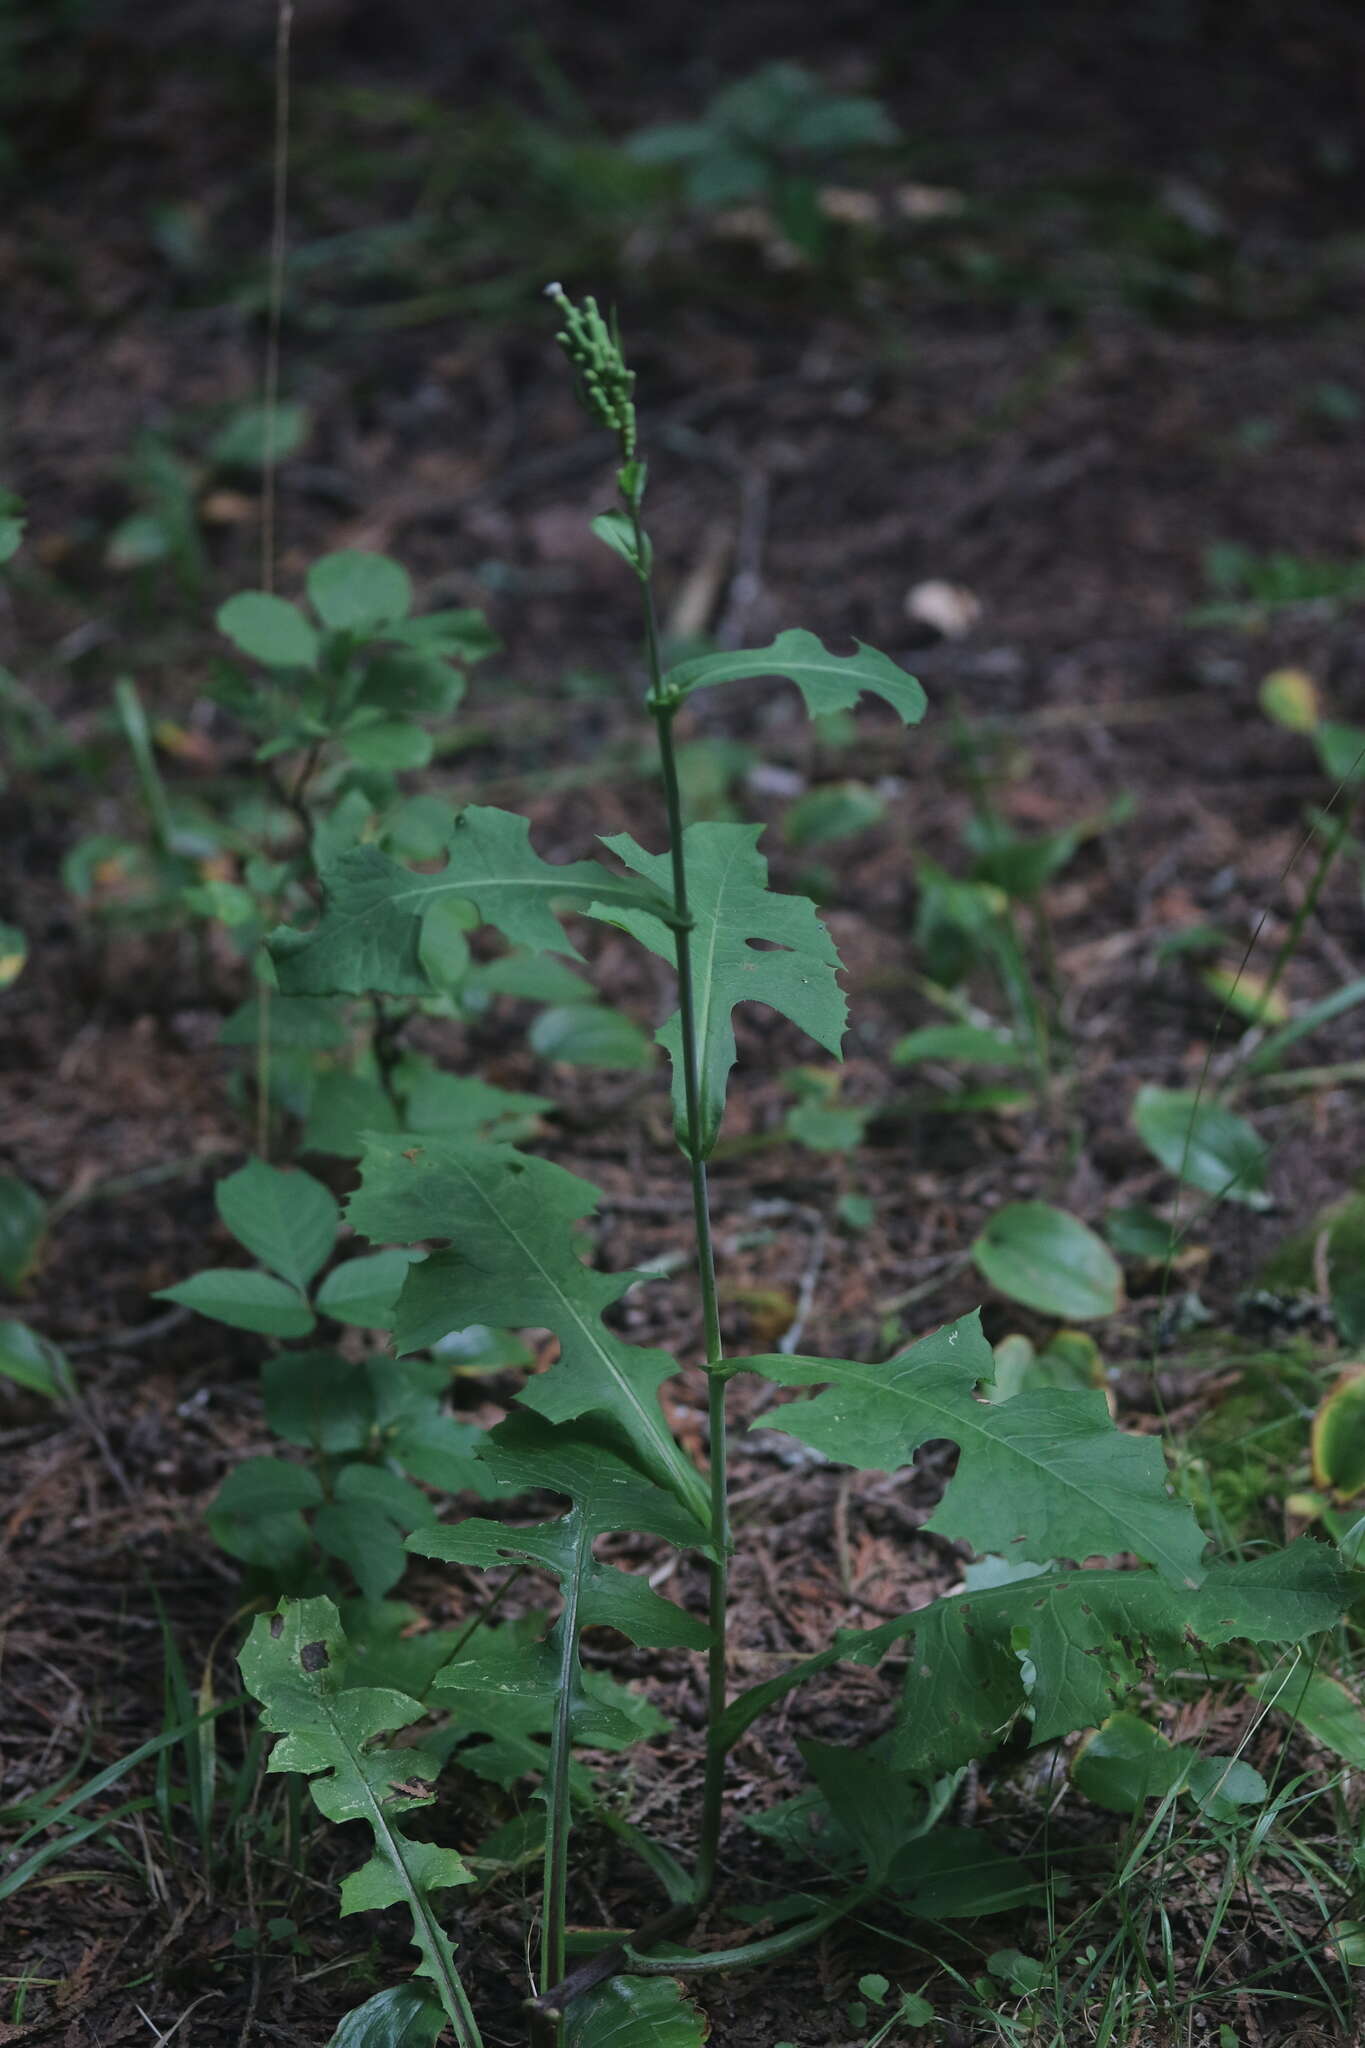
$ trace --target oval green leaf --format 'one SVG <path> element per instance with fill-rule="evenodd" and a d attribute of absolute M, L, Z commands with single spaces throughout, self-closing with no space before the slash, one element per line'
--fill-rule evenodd
<path fill-rule="evenodd" d="M 1120 1712 L 1108 1718 L 1081 1747 L 1071 1768 L 1072 1782 L 1088 1799 L 1107 1810 L 1123 1814 L 1136 1813 L 1149 1798 L 1165 1796 L 1181 1779 L 1185 1762 L 1179 1751 L 1162 1735 L 1134 1713 Z"/>
<path fill-rule="evenodd" d="M 6 1319 L 0 1322 L 0 1375 L 30 1390 L 54 1399 L 62 1398 L 74 1391 L 73 1375 L 64 1354 L 57 1346 L 23 1323 Z"/>
<path fill-rule="evenodd" d="M 351 758 L 361 766 L 384 772 L 400 772 L 425 767 L 432 757 L 433 741 L 430 733 L 422 726 L 400 719 L 362 724 L 343 733 L 342 740 Z"/>
<path fill-rule="evenodd" d="M 26 936 L 18 927 L 0 922 L 0 990 L 7 988 L 16 980 L 26 964 L 28 949 Z"/>
<path fill-rule="evenodd" d="M 342 1323 L 368 1329 L 389 1329 L 392 1325 L 396 1301 L 415 1255 L 405 1250 L 388 1250 L 346 1261 L 329 1273 L 316 1294 L 317 1310 Z"/>
<path fill-rule="evenodd" d="M 579 1066 L 614 1068 L 641 1068 L 650 1065 L 654 1053 L 649 1040 L 631 1020 L 618 1011 L 601 1005 L 579 1003 L 548 1008 L 536 1019 L 529 1034 L 530 1045 L 541 1057 Z"/>
<path fill-rule="evenodd" d="M 1032 1056 L 1026 1048 L 991 1030 L 980 1026 L 947 1024 L 922 1027 L 899 1040 L 891 1053 L 892 1064 L 905 1065 L 924 1060 L 959 1060 L 972 1064 L 1017 1067 L 1029 1066 Z"/>
<path fill-rule="evenodd" d="M 292 1286 L 270 1274 L 243 1269 L 206 1269 L 171 1287 L 157 1291 L 153 1298 L 178 1302 L 211 1319 L 258 1334 L 287 1338 L 306 1336 L 314 1326 L 314 1316 L 306 1301 Z"/>
<path fill-rule="evenodd" d="M 286 1171 L 254 1159 L 219 1184 L 214 1194 L 219 1215 L 235 1239 L 261 1263 L 300 1290 L 306 1288 L 331 1251 L 339 1227 L 340 1209 L 330 1190 L 312 1176 L 298 1170 Z"/>
<path fill-rule="evenodd" d="M 1320 1406 L 1312 1424 L 1312 1459 L 1314 1484 L 1331 1492 L 1342 1503 L 1365 1491 L 1365 1366 L 1355 1365 L 1342 1375 Z"/>
<path fill-rule="evenodd" d="M 1075 1320 L 1089 1320 L 1115 1313 L 1122 1300 L 1122 1273 L 1111 1252 L 1091 1230 L 1072 1215 L 1041 1202 L 1012 1203 L 995 1214 L 972 1246 L 972 1257 L 985 1279 L 1002 1293 L 1042 1312 Z"/>
<path fill-rule="evenodd" d="M 308 597 L 327 628 L 357 631 L 375 629 L 406 618 L 412 605 L 412 586 L 406 570 L 398 562 L 375 552 L 343 549 L 320 558 L 307 573 Z"/>
<path fill-rule="evenodd" d="M 0 1174 L 0 1278 L 9 1289 L 18 1290 L 36 1266 L 46 1229 L 47 1209 L 42 1197 L 31 1187 L 16 1176 Z"/>
<path fill-rule="evenodd" d="M 1134 1126 L 1150 1151 L 1176 1178 L 1217 1198 L 1234 1200 L 1259 1210 L 1270 1206 L 1265 1187 L 1268 1155 L 1264 1144 L 1246 1121 L 1215 1102 L 1203 1099 L 1192 1090 L 1172 1090 L 1148 1085 L 1139 1090 L 1132 1113 Z"/>
<path fill-rule="evenodd" d="M 313 667 L 318 657 L 318 635 L 296 606 L 274 595 L 259 591 L 240 592 L 222 604 L 217 614 L 217 626 L 241 652 L 271 668 Z"/>

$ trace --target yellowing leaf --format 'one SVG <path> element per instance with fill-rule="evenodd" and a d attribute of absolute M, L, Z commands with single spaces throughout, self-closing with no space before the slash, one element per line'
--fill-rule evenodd
<path fill-rule="evenodd" d="M 1331 1491 L 1339 1502 L 1345 1502 L 1365 1490 L 1365 1364 L 1355 1364 L 1343 1373 L 1318 1409 L 1312 1427 L 1312 1456 L 1314 1483 L 1320 1488 Z"/>
<path fill-rule="evenodd" d="M 0 989 L 10 986 L 18 977 L 26 963 L 28 951 L 27 940 L 23 932 L 13 925 L 0 923 Z"/>
<path fill-rule="evenodd" d="M 1241 967 L 1212 966 L 1201 975 L 1206 987 L 1235 1014 L 1252 1023 L 1284 1024 L 1289 1018 L 1289 1006 L 1282 989 L 1270 989 L 1266 977 Z"/>
<path fill-rule="evenodd" d="M 1303 669 L 1289 667 L 1268 672 L 1262 679 L 1258 693 L 1260 705 L 1267 717 L 1288 730 L 1304 733 L 1314 730 L 1322 718 L 1320 696 L 1314 679 Z"/>

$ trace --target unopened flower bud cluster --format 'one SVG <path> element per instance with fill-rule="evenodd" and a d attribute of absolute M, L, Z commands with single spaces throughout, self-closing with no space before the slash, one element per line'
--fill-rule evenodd
<path fill-rule="evenodd" d="M 579 375 L 585 402 L 593 417 L 616 436 L 625 462 L 633 460 L 636 444 L 636 417 L 631 395 L 636 375 L 626 368 L 619 341 L 602 317 L 594 297 L 587 297 L 580 308 L 573 305 L 558 282 L 546 287 L 546 294 L 559 307 L 565 323 L 556 338 Z"/>

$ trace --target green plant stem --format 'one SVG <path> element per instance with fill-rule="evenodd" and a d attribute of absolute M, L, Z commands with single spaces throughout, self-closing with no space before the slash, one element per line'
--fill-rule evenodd
<path fill-rule="evenodd" d="M 708 1952 L 699 1956 L 653 1958 L 641 1954 L 628 1944 L 626 1948 L 626 1968 L 630 1974 L 679 1976 L 708 1973 L 772 1962 L 801 1948 L 874 1897 L 878 1887 L 870 1882 L 849 1893 L 813 1917 L 760 1940 L 729 1949 Z"/>
<path fill-rule="evenodd" d="M 1349 799 L 1336 818 L 1329 836 L 1321 849 L 1313 876 L 1273 962 L 1261 996 L 1260 1016 L 1264 1019 L 1270 1015 L 1271 1005 L 1283 976 L 1297 950 L 1309 918 L 1313 915 L 1329 875 L 1349 831 L 1354 808 Z"/>
<path fill-rule="evenodd" d="M 572 1718 L 578 1683 L 579 1614 L 585 1545 L 575 1544 L 575 1568 L 564 1584 L 564 1603 L 559 1622 L 559 1683 L 547 1776 L 547 1822 L 543 1890 L 543 1916 L 540 1981 L 544 1988 L 561 1982 L 566 1968 L 566 1901 L 571 1810 Z M 548 2024 L 541 2029 L 547 2042 L 560 2039 L 559 2019 L 545 2015 Z M 582 1513 L 576 1507 L 569 1518 L 571 1523 Z"/>
<path fill-rule="evenodd" d="M 483 2048 L 482 2038 L 459 1972 L 449 1958 L 449 1949 L 426 1893 L 414 1879 L 402 1852 L 403 1846 L 364 1771 L 363 1759 L 333 1709 L 324 1701 L 323 1711 L 326 1724 L 337 1745 L 346 1753 L 360 1787 L 366 1815 L 377 1842 L 387 1858 L 412 1919 L 415 1945 L 420 1948 L 458 2048 Z"/>
<path fill-rule="evenodd" d="M 270 1147 L 270 1109 L 271 1053 L 270 1015 L 271 987 L 267 980 L 257 982 L 258 994 L 256 1057 L 256 1152 L 261 1161 L 268 1162 Z"/>
<path fill-rule="evenodd" d="M 526 2001 L 525 2009 L 532 2017 L 533 2037 L 539 2042 L 547 2023 L 554 2024 L 574 2000 L 623 1969 L 628 1954 L 638 1948 L 645 1948 L 685 1931 L 697 1917 L 697 1908 L 689 1903 L 673 1906 L 642 1924 L 631 1937 L 613 1943 L 576 1967 L 573 1972 L 559 1983 L 548 1987 L 538 1998 Z"/>
<path fill-rule="evenodd" d="M 714 1883 L 723 1809 L 726 1751 L 715 1733 L 726 1703 L 729 1537 L 726 1386 L 702 1120 L 698 1041 L 682 806 L 672 725 L 679 705 L 665 693 L 656 612 L 648 568 L 649 554 L 636 496 L 625 501 L 632 521 L 644 611 L 650 710 L 656 724 L 667 811 L 679 1001 L 680 1042 L 687 1142 L 708 1377 L 710 1526 L 713 1555 L 709 1569 L 708 1734 L 694 1898 L 699 1905 L 708 1898 Z"/>
<path fill-rule="evenodd" d="M 116 709 L 129 747 L 158 852 L 163 856 L 171 855 L 173 830 L 168 798 L 155 757 L 155 750 L 145 710 L 135 684 L 130 677 L 120 677 L 114 687 Z"/>

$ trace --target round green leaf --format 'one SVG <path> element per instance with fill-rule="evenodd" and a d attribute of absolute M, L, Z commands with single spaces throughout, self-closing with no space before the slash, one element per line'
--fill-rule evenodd
<path fill-rule="evenodd" d="M 121 571 L 141 568 L 166 559 L 171 551 L 171 539 L 166 526 L 156 514 L 148 512 L 130 514 L 114 528 L 105 550 L 105 563 L 108 568 Z"/>
<path fill-rule="evenodd" d="M 356 631 L 373 630 L 407 617 L 412 601 L 412 587 L 407 572 L 398 562 L 377 553 L 344 549 L 321 558 L 310 568 L 307 579 L 308 595 L 320 618 L 328 628 Z"/>
<path fill-rule="evenodd" d="M 1335 721 L 1326 721 L 1318 726 L 1314 735 L 1321 766 L 1331 780 L 1352 786 L 1365 781 L 1365 730 Z"/>
<path fill-rule="evenodd" d="M 1264 1778 L 1254 1767 L 1239 1759 L 1210 1756 L 1196 1756 L 1189 1762 L 1186 1783 L 1190 1796 L 1202 1811 L 1215 1820 L 1230 1821 L 1239 1818 L 1239 1809 L 1262 1805 L 1268 1796 L 1268 1787 Z"/>
<path fill-rule="evenodd" d="M 317 633 L 297 607 L 278 597 L 261 591 L 246 591 L 229 598 L 217 612 L 217 626 L 244 654 L 272 668 L 312 667 L 317 661 L 319 643 Z"/>
<path fill-rule="evenodd" d="M 1104 1242 L 1075 1217 L 1041 1202 L 1010 1203 L 993 1216 L 973 1246 L 973 1259 L 987 1281 L 1008 1296 L 1045 1313 L 1075 1320 L 1095 1319 L 1115 1312 L 1122 1300 L 1122 1273 Z"/>
<path fill-rule="evenodd" d="M 1309 1659 L 1276 1667 L 1250 1683 L 1250 1696 L 1299 1723 L 1319 1743 L 1341 1758 L 1356 1772 L 1365 1771 L 1365 1713 L 1357 1689 L 1315 1667 Z"/>
<path fill-rule="evenodd" d="M 175 1301 L 228 1326 L 286 1339 L 307 1335 L 314 1327 L 314 1316 L 305 1299 L 294 1288 L 270 1274 L 243 1269 L 207 1269 L 172 1287 L 158 1291 L 154 1298 Z"/>
<path fill-rule="evenodd" d="M 1172 1226 L 1147 1205 L 1133 1205 L 1110 1212 L 1105 1221 L 1105 1232 L 1113 1249 L 1123 1258 L 1146 1263 L 1162 1263 L 1174 1253 Z"/>
<path fill-rule="evenodd" d="M 1082 1746 L 1071 1768 L 1072 1781 L 1087 1798 L 1110 1811 L 1126 1814 L 1137 1812 L 1148 1798 L 1163 1797 L 1180 1781 L 1185 1760 L 1166 1738 L 1135 1714 L 1122 1712 L 1109 1717 Z"/>
<path fill-rule="evenodd" d="M 1236 1201 L 1257 1209 L 1269 1207 L 1265 1186 L 1268 1154 L 1262 1142 L 1247 1121 L 1193 1091 L 1146 1086 L 1139 1090 L 1133 1109 L 1133 1122 L 1141 1138 L 1162 1165 L 1184 1182 L 1214 1196 Z"/>

